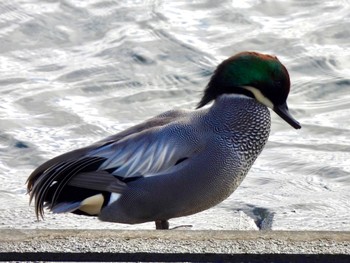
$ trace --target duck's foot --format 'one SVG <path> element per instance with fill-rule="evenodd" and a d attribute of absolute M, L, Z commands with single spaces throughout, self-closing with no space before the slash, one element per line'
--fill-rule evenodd
<path fill-rule="evenodd" d="M 156 220 L 155 222 L 157 231 L 158 229 L 163 230 L 168 230 L 169 228 L 169 222 L 166 220 Z"/>

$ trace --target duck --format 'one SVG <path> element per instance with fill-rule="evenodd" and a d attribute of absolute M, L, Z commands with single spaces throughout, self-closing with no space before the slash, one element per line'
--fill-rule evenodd
<path fill-rule="evenodd" d="M 155 221 L 156 229 L 169 229 L 169 219 L 191 215 L 213 207 L 229 197 L 238 187 L 263 149 L 269 137 L 271 122 L 270 109 L 296 130 L 302 126 L 290 113 L 287 104 L 291 84 L 288 71 L 276 56 L 249 51 L 244 51 L 230 57 L 219 64 L 210 79 L 196 108 L 192 110 L 170 110 L 86 147 L 67 152 L 47 161 L 34 170 L 27 179 L 27 190 L 30 197 L 30 203 L 34 201 L 37 219 L 44 218 L 44 210 L 48 209 L 53 213 L 71 213 L 88 216 L 94 216 L 103 221 L 127 224 L 136 224 Z"/>

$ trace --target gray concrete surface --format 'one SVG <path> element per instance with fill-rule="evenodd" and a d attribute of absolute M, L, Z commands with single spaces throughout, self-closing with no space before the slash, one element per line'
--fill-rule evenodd
<path fill-rule="evenodd" d="M 0 260 L 13 261 L 41 260 L 60 261 L 199 261 L 266 262 L 278 261 L 289 262 L 350 262 L 350 232 L 315 232 L 307 231 L 303 232 L 281 231 L 204 231 L 182 230 L 159 231 L 153 230 L 59 230 L 32 230 L 0 229 Z"/>

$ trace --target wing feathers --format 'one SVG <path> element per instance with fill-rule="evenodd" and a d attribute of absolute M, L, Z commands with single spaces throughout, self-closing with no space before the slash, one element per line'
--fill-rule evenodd
<path fill-rule="evenodd" d="M 65 162 L 58 163 L 43 172 L 42 174 L 38 175 L 35 174 L 30 176 L 39 178 L 32 185 L 29 189 L 30 195 L 30 201 L 35 200 L 35 211 L 37 217 L 43 217 L 43 211 L 44 205 L 46 202 L 51 210 L 56 204 L 56 202 L 65 186 L 70 179 L 74 176 L 80 172 L 83 172 L 87 170 L 93 170 L 101 164 L 105 159 L 100 157 L 86 157 L 75 160 L 68 160 Z"/>
<path fill-rule="evenodd" d="M 99 194 L 101 192 L 110 192 L 121 195 L 125 190 L 129 182 L 148 176 L 161 176 L 163 172 L 175 166 L 180 161 L 191 157 L 196 147 L 194 139 L 188 140 L 187 132 L 191 132 L 180 124 L 177 120 L 187 114 L 179 111 L 173 111 L 154 118 L 142 124 L 133 127 L 87 147 L 73 151 L 51 159 L 36 169 L 28 178 L 28 191 L 30 195 L 30 201 L 35 200 L 35 210 L 37 217 L 43 217 L 43 208 L 47 207 L 55 212 L 75 211 L 81 202 L 90 196 Z M 181 136 L 172 130 L 172 121 L 175 121 Z M 80 188 L 81 192 L 73 194 L 75 190 Z"/>
<path fill-rule="evenodd" d="M 123 182 L 121 181 L 117 178 L 109 173 L 105 171 L 93 171 L 95 172 L 81 173 L 80 173 L 72 178 L 68 183 L 68 185 L 72 186 L 101 191 L 109 191 L 118 193 L 122 193 L 125 189 L 128 186 Z"/>
<path fill-rule="evenodd" d="M 187 157 L 187 154 L 183 156 L 183 150 L 188 148 L 185 146 L 179 147 L 170 141 L 166 141 L 163 139 L 159 140 L 156 136 L 146 139 L 142 138 L 138 140 L 124 141 L 119 142 L 114 145 L 109 145 L 105 150 L 101 149 L 97 152 L 93 152 L 93 156 L 98 156 L 108 158 L 100 167 L 105 170 L 116 168 L 113 172 L 114 175 L 125 177 L 133 177 L 140 174 L 146 177 L 167 169 L 175 164 L 177 159 Z M 111 147 L 116 148 L 112 156 L 107 156 L 111 151 Z"/>
<path fill-rule="evenodd" d="M 56 203 L 57 199 L 59 196 L 64 187 L 71 178 L 79 173 L 84 171 L 87 170 L 95 170 L 96 168 L 91 166 L 97 165 L 97 167 L 105 160 L 97 157 L 93 157 L 95 158 L 84 158 L 72 164 L 72 169 L 63 175 L 61 172 L 62 178 L 58 181 L 58 185 L 54 194 L 52 198 L 51 203 L 52 205 Z"/>
<path fill-rule="evenodd" d="M 76 210 L 81 206 L 81 202 L 68 203 L 68 202 L 57 203 L 54 207 L 52 207 L 51 211 L 54 213 L 63 213 L 72 212 Z"/>

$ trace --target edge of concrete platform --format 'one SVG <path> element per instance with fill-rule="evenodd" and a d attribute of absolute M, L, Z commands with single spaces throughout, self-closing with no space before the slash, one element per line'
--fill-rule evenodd
<path fill-rule="evenodd" d="M 280 261 L 287 262 L 350 262 L 350 232 L 300 231 L 204 231 L 178 230 L 165 231 L 145 230 L 74 230 L 0 229 L 0 261 L 130 261 L 161 261 L 165 262 L 176 261 L 197 261 L 264 262 Z"/>

